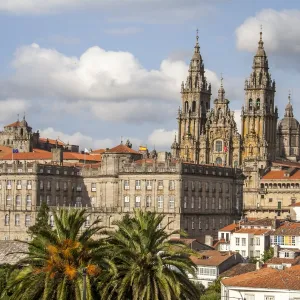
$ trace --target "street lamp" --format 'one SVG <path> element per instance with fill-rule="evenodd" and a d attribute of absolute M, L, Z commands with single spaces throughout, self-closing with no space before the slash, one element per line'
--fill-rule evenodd
<path fill-rule="evenodd" d="M 86 300 L 86 276 L 87 272 L 86 268 L 83 268 L 82 275 L 83 273 L 83 295 L 82 299 L 85 300 Z"/>

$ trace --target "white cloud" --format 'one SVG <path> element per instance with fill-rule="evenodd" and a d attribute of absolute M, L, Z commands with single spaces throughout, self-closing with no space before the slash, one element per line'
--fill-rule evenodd
<path fill-rule="evenodd" d="M 143 29 L 138 27 L 125 27 L 121 28 L 115 28 L 105 29 L 104 31 L 106 34 L 115 35 L 123 36 L 132 35 L 139 33 L 143 31 Z"/>
<path fill-rule="evenodd" d="M 276 56 L 277 56 L 276 63 L 277 66 L 289 65 L 295 67 L 299 65 L 295 66 L 290 61 L 293 60 L 298 62 L 298 58 L 300 51 L 300 10 L 286 10 L 278 11 L 271 9 L 264 9 L 256 14 L 256 16 L 247 18 L 242 25 L 239 26 L 236 30 L 236 38 L 237 48 L 240 50 L 244 50 L 254 52 L 256 51 L 259 38 L 260 24 L 263 28 L 263 39 L 266 51 Z"/>
<path fill-rule="evenodd" d="M 188 66 L 183 60 L 166 59 L 161 62 L 159 69 L 148 70 L 142 66 L 134 55 L 128 52 L 116 51 L 107 51 L 96 46 L 88 49 L 78 58 L 67 56 L 53 49 L 41 48 L 37 43 L 17 49 L 12 65 L 15 70 L 14 74 L 6 85 L 5 90 L 10 89 L 7 93 L 16 96 L 26 95 L 38 104 L 43 105 L 43 98 L 46 105 L 51 98 L 51 105 L 59 104 L 59 108 L 69 113 L 69 103 L 72 102 L 73 111 L 88 111 L 98 118 L 104 120 L 128 121 L 138 123 L 152 121 L 161 123 L 165 118 L 174 117 L 177 107 L 180 103 L 180 90 L 181 82 L 186 79 L 188 72 Z M 212 83 L 213 96 L 217 95 L 217 91 L 220 82 L 216 74 L 209 70 L 205 70 L 208 81 Z"/>
<path fill-rule="evenodd" d="M 237 127 L 238 132 L 241 133 L 241 110 L 234 110 L 234 117 Z"/>
<path fill-rule="evenodd" d="M 52 14 L 72 11 L 93 10 L 97 10 L 104 13 L 106 18 L 119 22 L 122 21 L 138 21 L 150 23 L 159 23 L 157 22 L 169 23 L 186 22 L 184 21 L 196 19 L 202 15 L 206 15 L 215 10 L 215 4 L 221 0 L 163 0 L 165 1 L 157 0 L 83 0 L 49 0 L 45 1 L 41 0 L 2 0 L 0 3 L 0 12 L 22 15 L 25 14 Z"/>
<path fill-rule="evenodd" d="M 170 151 L 171 144 L 173 143 L 175 134 L 176 134 L 176 130 L 166 131 L 168 130 L 162 129 L 156 129 L 149 135 L 148 139 L 148 143 L 150 148 L 153 146 L 154 146 L 159 149 L 164 149 L 162 150 Z"/>

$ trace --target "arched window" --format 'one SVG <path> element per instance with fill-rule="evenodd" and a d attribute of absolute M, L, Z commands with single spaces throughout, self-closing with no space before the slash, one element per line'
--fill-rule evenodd
<path fill-rule="evenodd" d="M 196 112 L 196 101 L 193 101 L 192 104 L 192 112 Z"/>
<path fill-rule="evenodd" d="M 216 159 L 216 163 L 217 165 L 221 165 L 222 163 L 222 158 L 221 157 L 217 157 Z"/>
<path fill-rule="evenodd" d="M 189 109 L 188 101 L 186 101 L 185 104 L 185 112 L 187 113 Z"/>
<path fill-rule="evenodd" d="M 9 224 L 9 216 L 7 213 L 5 216 L 5 226 L 8 226 Z"/>
<path fill-rule="evenodd" d="M 259 109 L 260 109 L 260 100 L 261 99 L 257 98 L 256 103 L 256 108 Z"/>
<path fill-rule="evenodd" d="M 253 106 L 253 101 L 250 97 L 249 102 L 249 110 L 252 110 Z"/>
<path fill-rule="evenodd" d="M 223 148 L 222 145 L 223 145 L 222 141 L 219 140 L 215 142 L 215 151 L 218 152 L 222 152 Z"/>

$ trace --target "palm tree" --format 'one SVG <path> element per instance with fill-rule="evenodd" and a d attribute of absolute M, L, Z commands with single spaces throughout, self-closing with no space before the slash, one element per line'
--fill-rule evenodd
<path fill-rule="evenodd" d="M 155 300 L 188 299 L 190 300 L 199 299 L 200 295 L 199 291 L 195 285 L 189 280 L 188 273 L 195 276 L 195 266 L 189 257 L 192 251 L 183 242 L 170 240 L 171 235 L 180 233 L 177 230 L 167 234 L 166 228 L 169 224 L 163 227 L 160 226 L 165 216 L 146 211 L 136 210 L 133 217 L 126 216 L 122 220 L 115 223 L 118 227 L 117 231 L 109 233 L 109 241 L 113 255 L 112 259 L 117 269 L 116 275 L 108 281 L 99 284 L 102 294 L 103 299 L 110 299 Z"/>
<path fill-rule="evenodd" d="M 29 243 L 30 250 L 26 259 L 21 260 L 18 265 L 26 266 L 9 279 L 7 288 L 14 291 L 10 299 L 14 300 L 39 299 L 44 300 L 57 299 L 61 300 L 72 299 L 77 300 L 82 299 L 83 289 L 83 270 L 86 274 L 86 300 L 99 298 L 99 294 L 94 287 L 99 275 L 106 272 L 110 263 L 107 258 L 106 251 L 107 247 L 103 239 L 94 240 L 92 237 L 101 232 L 102 227 L 99 226 L 100 219 L 97 219 L 90 225 L 85 224 L 87 215 L 85 210 L 77 210 L 61 210 L 53 213 L 55 224 L 55 229 L 45 228 L 40 231 L 33 241 Z"/>

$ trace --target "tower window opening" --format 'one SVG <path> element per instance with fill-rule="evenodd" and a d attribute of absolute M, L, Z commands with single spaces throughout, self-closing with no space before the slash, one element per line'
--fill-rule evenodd
<path fill-rule="evenodd" d="M 23 136 L 23 128 L 21 128 L 20 131 L 20 135 Z"/>
<path fill-rule="evenodd" d="M 207 101 L 206 103 L 206 110 L 210 109 L 209 108 L 209 105 Z"/>
<path fill-rule="evenodd" d="M 253 101 L 250 97 L 249 102 L 249 110 L 252 110 L 253 106 Z"/>
<path fill-rule="evenodd" d="M 256 103 L 256 108 L 259 109 L 260 109 L 260 100 L 261 99 L 257 98 Z"/>
<path fill-rule="evenodd" d="M 193 101 L 192 104 L 192 112 L 196 112 L 196 101 Z"/>
<path fill-rule="evenodd" d="M 189 109 L 188 101 L 186 101 L 185 104 L 185 112 L 187 113 Z"/>
<path fill-rule="evenodd" d="M 215 151 L 218 152 L 222 152 L 222 145 L 223 145 L 222 141 L 218 141 L 220 140 L 216 141 L 215 146 Z"/>

